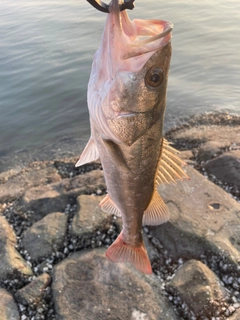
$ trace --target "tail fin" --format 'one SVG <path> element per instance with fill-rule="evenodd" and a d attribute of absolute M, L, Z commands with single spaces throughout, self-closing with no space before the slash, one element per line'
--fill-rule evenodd
<path fill-rule="evenodd" d="M 106 256 L 110 261 L 115 262 L 128 262 L 134 266 L 135 268 L 143 273 L 147 274 L 151 274 L 152 270 L 150 262 L 148 257 L 147 252 L 143 243 L 140 247 L 134 247 L 127 244 L 123 241 L 122 236 L 122 231 L 121 233 L 111 246 L 107 249 L 106 254 Z"/>

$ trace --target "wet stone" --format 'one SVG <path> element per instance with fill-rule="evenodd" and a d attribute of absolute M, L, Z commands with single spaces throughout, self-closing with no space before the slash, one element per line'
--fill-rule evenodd
<path fill-rule="evenodd" d="M 230 320 L 239 320 L 240 318 L 240 309 L 236 309 L 238 310 L 234 310 L 234 313 L 227 319 Z"/>
<path fill-rule="evenodd" d="M 234 186 L 240 190 L 240 150 L 235 150 L 228 152 L 208 162 L 204 167 L 207 173 L 213 175 L 218 179 L 225 183 L 230 184 Z"/>
<path fill-rule="evenodd" d="M 171 280 L 168 285 L 169 287 L 174 289 L 177 294 L 181 299 L 196 316 L 214 317 L 220 313 L 222 308 L 224 305 L 224 301 L 227 296 L 227 292 L 225 290 L 220 284 L 220 282 L 216 275 L 205 265 L 199 261 L 194 260 L 190 260 L 182 265 L 176 272 L 174 276 Z"/>
<path fill-rule="evenodd" d="M 67 216 L 63 213 L 59 212 L 55 212 L 48 215 L 39 221 L 33 224 L 28 230 L 24 232 L 22 239 L 22 246 L 26 249 L 32 260 L 37 260 L 46 257 L 50 256 L 53 251 L 58 251 L 63 245 L 65 235 L 67 226 Z"/>
<path fill-rule="evenodd" d="M 239 236 L 238 237 L 240 222 L 240 204 L 232 198 L 232 197 L 219 187 L 215 185 L 195 170 L 188 166 L 187 171 L 191 181 L 178 181 L 177 184 L 162 185 L 159 189 L 161 195 L 168 207 L 170 212 L 170 218 L 169 222 L 159 226 L 149 228 L 151 234 L 160 241 L 163 246 L 175 260 L 183 257 L 189 259 L 195 258 L 200 260 L 201 255 L 208 253 L 210 259 L 213 254 L 225 257 L 237 274 L 239 274 L 240 249 L 238 244 Z"/>
<path fill-rule="evenodd" d="M 101 230 L 105 229 L 107 224 L 112 220 L 112 215 L 106 213 L 102 211 L 99 205 L 100 201 L 104 198 L 104 196 L 84 195 L 80 195 L 77 199 L 77 211 L 73 219 L 72 223 L 71 234 L 75 236 L 82 236 L 87 235 L 91 233 L 96 232 L 96 229 Z"/>
<path fill-rule="evenodd" d="M 105 190 L 106 188 L 104 180 L 102 170 L 94 170 L 85 174 L 73 177 L 74 178 L 67 178 L 55 183 L 49 184 L 43 187 L 42 186 L 30 189 L 25 192 L 23 196 L 20 200 L 19 207 L 19 212 L 24 212 L 28 210 L 34 213 L 29 218 L 33 223 L 41 219 L 49 213 L 59 211 L 63 211 L 69 202 L 69 198 L 74 198 L 81 194 L 90 194 L 95 192 L 99 189 L 100 190 Z"/>
<path fill-rule="evenodd" d="M 200 146 L 200 147 L 197 154 L 197 160 L 200 162 L 205 162 L 214 158 L 215 158 L 223 153 L 223 151 L 229 148 L 227 141 L 217 141 L 213 140 L 215 141 L 209 141 Z"/>
<path fill-rule="evenodd" d="M 30 267 L 26 261 L 22 257 L 15 248 L 17 244 L 17 240 L 14 232 L 12 228 L 8 222 L 4 217 L 0 217 L 0 258 L 1 256 L 0 263 L 0 279 L 4 279 L 12 275 L 16 271 L 23 275 L 31 275 L 32 271 Z"/>
<path fill-rule="evenodd" d="M 33 304 L 37 304 L 42 298 L 46 289 L 49 285 L 51 281 L 51 277 L 46 273 L 43 273 L 43 274 L 36 278 L 30 283 L 16 292 L 15 297 L 18 302 L 22 303 Z"/>
<path fill-rule="evenodd" d="M 5 201 L 12 201 L 21 196 L 26 190 L 36 186 L 45 185 L 48 183 L 52 183 L 60 180 L 60 176 L 57 172 L 56 168 L 52 164 L 44 163 L 45 162 L 40 163 L 36 162 L 38 163 L 33 163 L 30 167 L 22 169 L 16 172 L 14 170 L 10 170 L 7 172 L 2 174 L 2 185 L 0 182 L 0 203 L 3 203 Z"/>
<path fill-rule="evenodd" d="M 53 273 L 53 282 L 52 287 L 56 311 L 58 319 L 66 320 L 79 319 L 97 319 L 101 320 L 112 319 L 120 320 L 133 319 L 177 320 L 177 319 L 159 286 L 158 281 L 155 276 L 145 276 L 139 273 L 126 264 L 114 264 L 107 260 L 104 254 L 105 250 L 101 249 L 95 249 L 95 250 L 76 253 L 56 266 Z"/>
<path fill-rule="evenodd" d="M 0 287 L 0 320 L 20 320 L 20 317 L 18 309 L 16 304 L 11 294 L 9 293 L 4 289 L 1 289 Z"/>

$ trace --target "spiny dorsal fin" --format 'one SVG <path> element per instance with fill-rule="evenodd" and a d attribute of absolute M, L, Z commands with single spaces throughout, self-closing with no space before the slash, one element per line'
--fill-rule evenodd
<path fill-rule="evenodd" d="M 147 209 L 144 212 L 142 225 L 159 225 L 169 220 L 170 216 L 168 209 L 166 205 L 158 193 L 157 190 L 154 190 L 153 196 Z"/>
<path fill-rule="evenodd" d="M 170 183 L 180 179 L 180 180 L 185 179 L 183 178 L 190 179 L 189 178 L 185 172 L 183 171 L 182 166 L 186 165 L 186 163 L 177 156 L 175 155 L 180 152 L 178 151 L 169 145 L 171 144 L 165 139 L 163 139 L 161 156 L 158 165 L 157 171 L 155 177 L 155 184 L 158 185 L 162 183 Z"/>
<path fill-rule="evenodd" d="M 103 211 L 107 213 L 117 215 L 115 216 L 121 217 L 121 213 L 119 209 L 115 204 L 111 198 L 110 199 L 109 195 L 106 195 L 104 199 L 99 203 L 99 205 Z"/>
<path fill-rule="evenodd" d="M 76 164 L 75 167 L 78 167 L 90 162 L 95 161 L 99 158 L 99 153 L 96 145 L 93 139 L 91 138 L 90 138 L 81 155 L 80 158 Z"/>

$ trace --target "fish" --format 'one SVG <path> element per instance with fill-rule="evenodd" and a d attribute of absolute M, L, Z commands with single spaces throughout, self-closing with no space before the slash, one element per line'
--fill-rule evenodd
<path fill-rule="evenodd" d="M 113 262 L 128 262 L 141 272 L 147 274 L 152 274 L 151 264 L 143 241 L 142 226 L 147 225 L 159 225 L 169 220 L 170 215 L 167 207 L 158 192 L 158 184 L 174 182 L 179 179 L 188 178 L 182 167 L 185 163 L 177 156 L 177 152 L 163 136 L 163 126 L 166 103 L 167 83 L 171 57 L 171 41 L 173 25 L 169 22 L 161 20 L 130 20 L 126 10 L 120 12 L 119 5 L 124 1 L 112 0 L 110 4 L 100 46 L 94 56 L 88 87 L 87 99 L 90 118 L 91 136 L 76 165 L 80 166 L 100 158 L 107 187 L 107 194 L 100 204 L 102 210 L 121 217 L 123 225 L 122 231 L 117 238 L 106 251 L 106 257 Z"/>

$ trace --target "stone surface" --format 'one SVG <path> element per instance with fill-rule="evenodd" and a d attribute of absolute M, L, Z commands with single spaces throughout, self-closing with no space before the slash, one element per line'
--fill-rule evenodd
<path fill-rule="evenodd" d="M 99 229 L 103 229 L 107 227 L 105 226 L 112 220 L 112 215 L 106 213 L 102 211 L 99 205 L 100 201 L 105 197 L 103 196 L 99 197 L 86 195 L 80 195 L 77 199 L 77 211 L 72 221 L 71 234 L 75 236 L 84 236 L 90 233 L 96 232 L 98 228 Z"/>
<path fill-rule="evenodd" d="M 99 189 L 104 191 L 106 188 L 102 171 L 100 170 L 94 170 L 83 175 L 79 175 L 72 178 L 66 179 L 61 180 L 60 182 L 49 184 L 43 187 L 32 188 L 26 191 L 20 201 L 20 205 L 19 211 L 24 211 L 29 210 L 33 211 L 31 218 L 32 221 L 35 222 L 39 220 L 47 214 L 51 212 L 60 211 L 64 211 L 65 207 L 69 203 L 69 199 L 85 193 L 92 193 Z"/>
<path fill-rule="evenodd" d="M 67 217 L 64 213 L 58 212 L 53 213 L 49 214 L 45 217 L 39 221 L 33 224 L 28 230 L 24 232 L 22 239 L 22 244 L 27 251 L 30 256 L 31 256 L 32 260 L 36 260 L 41 259 L 50 255 L 54 251 L 58 251 L 62 247 L 66 231 L 67 225 Z"/>
<path fill-rule="evenodd" d="M 240 150 L 233 150 L 233 151 L 225 153 L 222 155 L 210 161 L 203 166 L 206 170 L 208 174 L 212 174 L 213 175 L 218 179 L 225 183 L 232 185 L 240 189 Z"/>
<path fill-rule="evenodd" d="M 240 318 L 240 309 L 237 309 L 231 317 L 229 317 L 229 320 L 239 320 Z"/>
<path fill-rule="evenodd" d="M 4 217 L 0 217 L 0 280 L 12 275 L 16 271 L 23 275 L 31 275 L 32 271 L 27 263 L 18 252 L 15 248 L 17 241 L 16 237 L 12 228 Z"/>
<path fill-rule="evenodd" d="M 1 289 L 0 287 L 0 320 L 20 320 L 20 317 L 17 306 L 11 294 L 9 293 L 4 289 Z"/>
<path fill-rule="evenodd" d="M 168 287 L 174 288 L 175 292 L 179 295 L 182 301 L 187 305 L 190 310 L 192 310 L 197 317 L 203 316 L 211 318 L 211 317 L 216 316 L 220 313 L 223 306 L 222 304 L 227 297 L 227 293 L 221 285 L 219 280 L 213 272 L 205 265 L 199 261 L 194 260 L 190 260 L 182 265 L 176 272 L 174 276 L 169 283 Z"/>
<path fill-rule="evenodd" d="M 188 259 L 195 258 L 199 259 L 199 257 L 207 252 L 211 253 L 220 254 L 228 258 L 234 265 L 237 271 L 240 261 L 240 204 L 236 201 L 228 194 L 208 180 L 194 169 L 187 167 L 187 173 L 190 177 L 190 181 L 180 181 L 175 184 L 161 185 L 160 193 L 169 208 L 171 217 L 169 222 L 159 226 L 149 228 L 154 236 L 161 241 L 163 245 L 176 260 L 184 256 Z"/>
<path fill-rule="evenodd" d="M 233 145 L 239 145 L 240 137 L 240 133 L 239 126 L 233 126 L 225 125 L 221 126 L 217 125 L 199 125 L 197 124 L 191 127 L 187 126 L 180 127 L 179 129 L 171 131 L 167 136 L 174 140 L 174 143 L 185 146 L 190 145 L 195 146 L 199 146 L 209 141 L 216 141 L 221 144 L 229 147 Z"/>
<path fill-rule="evenodd" d="M 36 278 L 30 283 L 16 292 L 15 297 L 20 303 L 35 304 L 37 304 L 39 300 L 40 301 L 44 294 L 44 292 L 47 286 L 49 286 L 51 279 L 50 275 L 46 273 L 43 273 L 43 274 Z"/>
<path fill-rule="evenodd" d="M 0 284 L 16 297 L 21 320 L 34 319 L 79 319 L 79 315 L 84 319 L 103 319 L 153 320 L 157 319 L 186 320 L 240 320 L 240 292 L 240 220 L 239 204 L 225 192 L 227 191 L 240 201 L 239 193 L 231 186 L 232 180 L 224 183 L 208 174 L 208 179 L 225 188 L 222 190 L 191 168 L 186 169 L 192 180 L 171 185 L 161 186 L 161 193 L 171 212 L 171 220 L 159 227 L 145 227 L 144 241 L 156 276 L 142 276 L 127 264 L 113 264 L 104 257 L 106 248 L 98 250 L 93 249 L 100 246 L 107 247 L 116 237 L 121 228 L 121 220 L 100 211 L 98 204 L 100 200 L 96 195 L 104 195 L 106 188 L 100 163 L 94 163 L 75 169 L 74 165 L 77 159 L 75 152 L 79 149 L 73 146 L 66 138 L 54 149 L 49 161 L 29 163 L 35 159 L 32 150 L 27 154 L 24 163 L 20 163 L 20 155 L 11 159 L 6 168 L 11 170 L 0 174 Z M 204 115 L 166 133 L 166 138 L 173 141 L 176 148 L 182 151 L 179 156 L 201 172 L 206 161 L 218 160 L 222 157 L 240 150 L 240 119 L 229 115 L 215 116 Z M 179 277 L 180 281 L 193 278 L 189 286 L 190 290 L 195 289 L 204 294 L 200 298 L 204 300 L 208 290 L 208 281 L 213 277 L 209 268 L 221 279 L 221 285 L 227 288 L 229 297 L 217 317 L 197 316 L 197 302 L 194 306 L 194 312 L 177 296 L 180 285 L 170 289 L 168 283 Z M 52 237 L 54 228 L 63 217 L 68 219 L 56 252 Z M 40 243 L 34 234 L 23 245 L 22 238 L 24 232 L 31 232 L 35 229 L 44 241 Z M 49 278 L 47 274 L 35 277 L 43 272 L 49 272 L 50 276 L 54 267 L 54 298 L 49 286 Z M 203 266 L 200 269 L 192 266 L 190 271 L 185 269 L 188 259 L 199 259 L 193 263 Z M 25 248 L 33 242 L 32 256 L 38 250 L 41 254 L 34 261 Z M 201 282 L 197 284 L 195 277 L 196 271 L 205 275 Z M 59 218 L 51 219 L 51 214 L 57 211 L 66 212 Z M 41 149 L 38 153 L 43 161 L 47 153 Z M 230 170 L 228 162 L 225 172 L 229 176 Z M 187 289 L 184 296 L 186 301 L 190 296 Z M 178 276 L 182 267 L 184 271 L 184 276 Z M 32 276 L 30 267 L 31 263 L 35 276 Z M 5 216 L 13 228 L 6 224 Z M 39 228 L 31 224 L 39 222 Z M 77 196 L 79 205 L 76 210 Z M 60 147 L 63 155 L 59 156 Z M 86 248 L 93 251 L 82 251 Z M 70 154 L 66 148 L 72 149 Z M 0 157 L 1 169 L 3 163 Z M 53 229 L 48 229 L 52 223 Z M 202 268 L 208 270 L 203 273 Z M 2 309 L 0 304 L 0 317 Z"/>
<path fill-rule="evenodd" d="M 200 162 L 205 162 L 222 154 L 224 150 L 228 149 L 229 145 L 229 142 L 225 140 L 226 141 L 217 141 L 213 140 L 215 141 L 209 141 L 201 145 L 198 151 L 197 156 L 197 160 Z"/>
<path fill-rule="evenodd" d="M 86 320 L 94 319 L 105 320 L 109 319 L 113 320 L 140 319 L 173 320 L 177 319 L 164 295 L 159 287 L 158 282 L 154 276 L 145 276 L 137 272 L 125 264 L 114 264 L 108 261 L 104 255 L 104 250 L 100 249 L 89 252 L 76 253 L 56 266 L 54 269 L 52 287 L 57 315 L 57 318 L 63 320 L 82 319 Z"/>
<path fill-rule="evenodd" d="M 0 180 L 0 203 L 12 201 L 19 197 L 28 189 L 36 186 L 45 185 L 48 183 L 55 182 L 60 180 L 60 176 L 57 172 L 56 168 L 54 167 L 52 163 L 49 164 L 44 162 L 40 163 L 32 163 L 31 167 L 19 170 L 9 170 L 9 172 L 5 173 Z"/>

